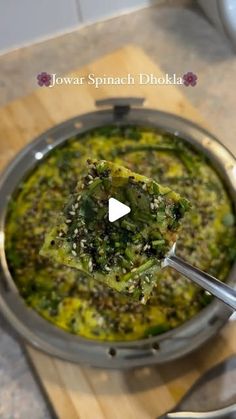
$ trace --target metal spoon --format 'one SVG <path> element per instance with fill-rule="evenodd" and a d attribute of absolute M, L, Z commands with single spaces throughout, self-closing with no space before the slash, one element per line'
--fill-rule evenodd
<path fill-rule="evenodd" d="M 236 375 L 236 356 L 233 355 L 225 359 L 221 363 L 213 366 L 200 377 L 197 380 L 188 390 L 183 397 L 171 411 L 165 413 L 157 418 L 155 419 L 236 419 L 236 394 L 234 386 Z"/>
<path fill-rule="evenodd" d="M 236 404 L 233 405 L 229 406 L 228 406 L 221 409 L 214 410 L 207 412 L 173 412 L 169 413 L 168 412 L 164 419 L 226 419 L 235 418 L 236 412 Z"/>
<path fill-rule="evenodd" d="M 169 266 L 209 292 L 235 310 L 236 310 L 236 290 L 235 290 L 229 286 L 210 275 L 193 266 L 180 258 L 175 254 L 176 242 L 166 256 L 162 264 L 163 269 L 164 268 Z"/>
<path fill-rule="evenodd" d="M 204 412 L 174 412 L 168 413 L 165 417 L 165 419 L 225 419 L 236 418 L 236 404 L 232 405 L 224 408 L 212 411 Z"/>

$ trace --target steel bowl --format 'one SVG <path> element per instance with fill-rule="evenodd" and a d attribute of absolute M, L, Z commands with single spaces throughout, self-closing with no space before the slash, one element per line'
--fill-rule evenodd
<path fill-rule="evenodd" d="M 207 156 L 223 180 L 229 192 L 234 206 L 236 206 L 236 159 L 213 135 L 191 122 L 180 117 L 151 109 L 141 108 L 144 99 L 134 98 L 128 98 L 97 101 L 97 106 L 105 107 L 96 111 L 75 117 L 56 126 L 42 134 L 23 149 L 14 159 L 2 175 L 0 185 L 0 310 L 15 329 L 23 338 L 37 348 L 47 353 L 69 361 L 107 368 L 128 368 L 153 364 L 159 364 L 177 359 L 197 349 L 216 334 L 222 326 L 226 323 L 232 312 L 227 306 L 215 299 L 194 317 L 179 327 L 157 336 L 135 341 L 123 342 L 102 342 L 73 335 L 51 324 L 26 305 L 23 299 L 20 295 L 8 268 L 5 252 L 4 241 L 5 219 L 9 200 L 19 184 L 29 171 L 37 165 L 53 149 L 71 137 L 101 126 L 112 124 L 120 126 L 128 124 L 156 128 L 163 132 L 167 132 L 184 139 Z M 236 263 L 232 269 L 227 281 L 231 286 L 236 286 Z"/>
<path fill-rule="evenodd" d="M 198 0 L 199 4 L 213 24 L 225 35 L 230 39 L 233 44 L 235 50 L 236 44 L 236 4 L 235 0 Z"/>

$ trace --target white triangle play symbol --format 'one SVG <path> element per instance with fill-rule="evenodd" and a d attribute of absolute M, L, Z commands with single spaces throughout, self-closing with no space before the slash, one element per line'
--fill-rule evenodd
<path fill-rule="evenodd" d="M 130 207 L 113 198 L 111 198 L 109 199 L 108 212 L 108 217 L 110 222 L 113 222 L 126 215 L 131 211 Z"/>

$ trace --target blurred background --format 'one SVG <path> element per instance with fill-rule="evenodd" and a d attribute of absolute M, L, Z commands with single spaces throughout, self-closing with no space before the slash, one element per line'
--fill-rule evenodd
<path fill-rule="evenodd" d="M 166 2 L 162 0 L 118 0 L 114 1 L 106 0 L 69 0 L 42 0 L 39 2 L 28 0 L 2 0 L 0 6 L 0 51 L 4 52 L 10 49 L 30 44 L 40 40 L 77 29 L 88 24 L 110 18 L 116 15 L 163 3 L 179 4 L 179 0 Z M 236 40 L 235 29 L 236 31 L 236 5 L 234 0 L 200 0 L 198 1 L 185 1 L 180 3 L 199 3 L 210 19 L 234 41 Z"/>
<path fill-rule="evenodd" d="M 85 65 L 99 57 L 127 44 L 134 44 L 140 47 L 162 68 L 164 72 L 182 74 L 188 71 L 193 71 L 199 76 L 198 89 L 186 89 L 185 93 L 192 102 L 202 113 L 208 121 L 214 132 L 225 139 L 226 145 L 232 144 L 236 136 L 236 128 L 231 110 L 235 108 L 236 102 L 234 91 L 236 67 L 235 49 L 236 19 L 236 0 L 114 0 L 43 0 L 39 2 L 35 0 L 1 0 L 0 5 L 0 106 L 28 93 L 37 87 L 35 75 L 43 71 L 61 75 Z"/>

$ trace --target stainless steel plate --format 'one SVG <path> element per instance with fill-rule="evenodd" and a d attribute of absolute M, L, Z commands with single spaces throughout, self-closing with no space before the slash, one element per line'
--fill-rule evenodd
<path fill-rule="evenodd" d="M 214 137 L 207 131 L 192 123 L 174 115 L 150 109 L 137 108 L 143 103 L 141 99 L 125 98 L 127 99 L 109 99 L 96 103 L 107 108 L 76 117 L 54 127 L 41 135 L 23 149 L 14 159 L 2 176 L 0 183 L 0 309 L 19 334 L 34 346 L 52 355 L 71 361 L 100 367 L 113 368 L 127 368 L 165 362 L 176 359 L 193 351 L 217 333 L 220 328 L 225 324 L 231 314 L 231 310 L 220 302 L 215 300 L 197 315 L 182 326 L 158 336 L 131 342 L 101 342 L 87 339 L 67 333 L 48 322 L 27 306 L 19 294 L 7 265 L 4 244 L 4 230 L 5 218 L 9 199 L 27 173 L 39 163 L 53 149 L 75 135 L 81 134 L 91 129 L 110 124 L 124 125 L 128 124 L 155 127 L 162 131 L 171 133 L 184 139 L 207 155 L 226 184 L 233 202 L 236 206 L 236 161 L 232 154 Z M 236 285 L 236 264 L 232 270 L 227 282 L 232 285 Z"/>

